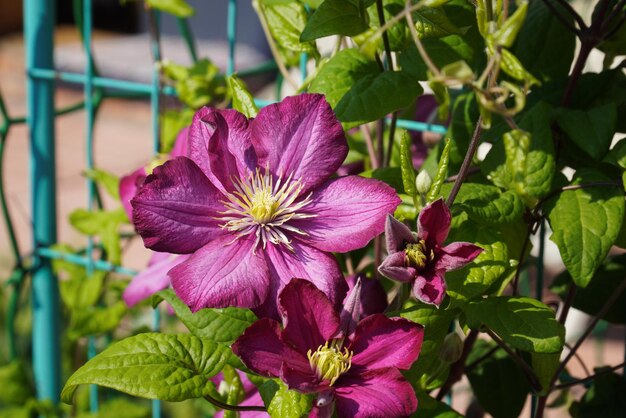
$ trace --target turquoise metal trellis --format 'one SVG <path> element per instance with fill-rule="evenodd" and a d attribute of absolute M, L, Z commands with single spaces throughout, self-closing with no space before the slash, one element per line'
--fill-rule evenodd
<path fill-rule="evenodd" d="M 135 271 L 93 258 L 94 242 L 89 240 L 85 255 L 62 253 L 51 248 L 57 238 L 56 223 L 55 149 L 54 126 L 56 116 L 79 109 L 86 110 L 86 164 L 88 169 L 94 168 L 93 133 L 97 109 L 110 90 L 149 97 L 151 105 L 154 152 L 159 150 L 159 121 L 160 99 L 161 95 L 174 95 L 175 91 L 170 86 L 162 86 L 157 64 L 160 60 L 159 13 L 150 10 L 151 34 L 151 47 L 154 65 L 151 83 L 141 83 L 103 77 L 98 74 L 93 58 L 92 47 L 92 0 L 84 0 L 77 3 L 82 11 L 78 16 L 86 57 L 85 73 L 62 72 L 55 69 L 53 59 L 53 38 L 56 0 L 24 0 L 24 13 L 28 106 L 27 122 L 30 128 L 30 178 L 31 182 L 34 253 L 32 271 L 33 339 L 33 360 L 37 398 L 58 402 L 62 385 L 60 361 L 59 297 L 58 282 L 52 271 L 52 259 L 61 259 L 86 267 L 88 272 L 96 270 L 111 271 L 132 276 Z M 82 85 L 84 90 L 84 101 L 68 108 L 55 111 L 54 104 L 55 84 L 56 80 Z M 226 74 L 231 75 L 235 70 L 235 52 L 237 25 L 237 0 L 228 0 L 227 31 L 229 50 Z M 397 126 L 413 130 L 445 133 L 446 127 L 407 120 L 398 120 Z M 198 60 L 194 42 L 186 20 L 178 19 L 178 26 L 193 60 Z M 98 200 L 94 181 L 89 179 L 86 184 L 88 192 L 87 208 L 91 211 Z M 10 125 L 25 120 L 5 118 L 4 126 L 0 126 L 3 144 Z M 98 411 L 98 394 L 96 386 L 90 389 L 90 402 L 92 411 Z M 23 272 L 18 245 L 13 245 L 18 267 L 16 271 Z M 160 402 L 153 401 L 153 417 L 161 417 Z M 95 341 L 89 340 L 88 352 L 91 357 L 96 354 Z M 304 54 L 301 59 L 301 70 L 304 79 L 308 58 Z M 154 329 L 159 327 L 159 312 L 154 310 Z M 4 213 L 8 213 L 4 201 L 4 193 L 0 193 Z M 6 117 L 6 111 L 0 96 L 0 110 Z M 9 232 L 14 243 L 13 231 L 9 221 Z M 268 104 L 258 100 L 259 105 Z"/>

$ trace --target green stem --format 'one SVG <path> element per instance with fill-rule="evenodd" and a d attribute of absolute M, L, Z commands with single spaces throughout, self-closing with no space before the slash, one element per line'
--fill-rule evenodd
<path fill-rule="evenodd" d="M 264 412 L 268 410 L 262 406 L 243 406 L 231 405 L 223 402 L 208 395 L 204 397 L 205 400 L 221 409 L 235 411 L 239 411 L 243 412 L 248 411 L 260 411 Z"/>

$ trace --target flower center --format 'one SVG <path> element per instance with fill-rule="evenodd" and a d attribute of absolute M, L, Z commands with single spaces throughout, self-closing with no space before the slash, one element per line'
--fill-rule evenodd
<path fill-rule="evenodd" d="M 412 243 L 407 245 L 405 249 L 406 260 L 408 265 L 421 269 L 426 266 L 427 261 L 432 261 L 434 258 L 434 251 L 431 249 L 430 253 L 427 257 L 426 252 L 427 254 L 426 244 L 424 240 L 421 240 L 417 243 Z"/>
<path fill-rule="evenodd" d="M 302 209 L 311 203 L 310 194 L 302 199 L 300 196 L 304 186 L 299 180 L 292 180 L 292 175 L 285 179 L 279 177 L 275 179 L 267 169 L 262 173 L 258 167 L 256 172 L 246 179 L 233 179 L 235 191 L 226 194 L 228 201 L 222 201 L 226 209 L 218 219 L 224 222 L 220 227 L 236 234 L 232 242 L 241 237 L 251 234 L 257 236 L 253 251 L 260 245 L 266 248 L 267 242 L 274 244 L 282 244 L 293 251 L 288 235 L 292 233 L 303 235 L 308 235 L 304 231 L 289 224 L 291 220 L 306 219 L 317 215 L 302 213 Z"/>
<path fill-rule="evenodd" d="M 308 350 L 307 355 L 311 368 L 321 380 L 328 380 L 331 387 L 338 378 L 350 369 L 353 353 L 344 347 L 342 351 L 341 343 L 335 340 L 329 344 L 328 340 L 324 345 L 319 346 L 315 352 Z"/>

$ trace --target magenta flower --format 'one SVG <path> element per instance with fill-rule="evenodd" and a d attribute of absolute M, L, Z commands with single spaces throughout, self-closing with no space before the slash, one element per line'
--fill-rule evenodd
<path fill-rule="evenodd" d="M 443 247 L 444 242 L 448 235 L 451 222 L 451 214 L 444 201 L 440 199 L 424 207 L 418 218 L 418 231 L 415 236 L 408 227 L 391 216 L 388 216 L 385 228 L 386 242 L 388 255 L 379 268 L 379 272 L 390 279 L 412 284 L 413 293 L 416 298 L 422 302 L 439 306 L 444 298 L 446 290 L 445 272 L 463 267 L 479 255 L 484 250 L 473 244 L 465 242 L 456 242 Z"/>
<path fill-rule="evenodd" d="M 387 295 L 382 285 L 379 280 L 368 278 L 365 274 L 361 273 L 362 274 L 347 276 L 346 278 L 349 288 L 349 292 L 344 301 L 344 305 L 347 304 L 350 295 L 359 280 L 361 284 L 359 303 L 360 308 L 359 313 L 360 319 L 376 313 L 383 313 L 388 306 Z"/>
<path fill-rule="evenodd" d="M 203 108 L 196 113 L 189 132 L 189 158 L 179 157 L 155 169 L 133 200 L 133 221 L 146 246 L 157 251 L 194 255 L 170 271 L 173 287 L 180 298 L 194 311 L 207 307 L 237 306 L 254 308 L 257 315 L 277 317 L 276 298 L 280 289 L 294 276 L 311 280 L 338 306 L 345 294 L 346 285 L 334 257 L 328 252 L 344 252 L 363 247 L 384 229 L 384 217 L 395 210 L 400 201 L 393 189 L 381 182 L 356 176 L 329 179 L 345 158 L 348 148 L 342 128 L 323 95 L 303 94 L 263 108 L 255 119 L 248 119 L 237 111 Z"/>
<path fill-rule="evenodd" d="M 398 417 L 411 415 L 417 409 L 417 400 L 412 388 L 399 371 L 408 369 L 418 357 L 423 339 L 423 330 L 421 326 L 402 318 L 388 318 L 381 314 L 374 314 L 358 322 L 353 333 L 342 328 L 340 317 L 327 297 L 310 282 L 294 278 L 280 293 L 278 304 L 283 326 L 273 319 L 264 318 L 251 325 L 233 345 L 233 350 L 251 370 L 264 376 L 280 378 L 292 389 L 305 393 L 318 394 L 313 413 L 317 416 L 331 416 L 333 405 L 339 417 Z"/>
<path fill-rule="evenodd" d="M 169 287 L 170 280 L 167 274 L 171 268 L 186 260 L 189 256 L 181 256 L 165 253 L 153 252 L 149 262 L 147 268 L 135 276 L 124 291 L 123 298 L 127 306 L 131 307 L 159 291 Z M 138 169 L 120 179 L 119 192 L 121 202 L 129 218 L 132 219 L 132 207 L 130 201 L 135 196 L 137 191 L 143 184 L 147 176 L 154 168 L 167 160 L 167 156 L 159 155 L 149 164 Z M 188 128 L 184 128 L 179 133 L 169 157 L 175 157 L 187 155 L 188 149 L 187 140 Z"/>

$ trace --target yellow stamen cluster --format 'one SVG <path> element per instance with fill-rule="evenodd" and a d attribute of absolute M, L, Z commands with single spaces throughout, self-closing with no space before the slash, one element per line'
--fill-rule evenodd
<path fill-rule="evenodd" d="M 420 269 L 426 266 L 427 261 L 432 261 L 434 258 L 434 252 L 431 248 L 430 254 L 428 256 L 427 253 L 426 244 L 424 240 L 420 240 L 418 243 L 414 243 L 406 245 L 405 253 L 408 266 L 409 265 Z"/>
<path fill-rule="evenodd" d="M 318 347 L 317 351 L 308 350 L 307 355 L 311 368 L 321 380 L 328 380 L 331 387 L 338 378 L 350 369 L 353 353 L 344 347 L 342 351 L 341 345 L 334 342 L 329 343 L 328 341 L 323 345 Z"/>

